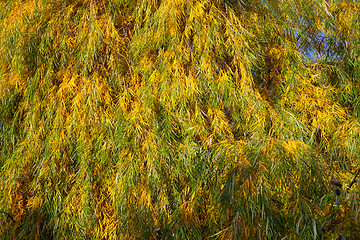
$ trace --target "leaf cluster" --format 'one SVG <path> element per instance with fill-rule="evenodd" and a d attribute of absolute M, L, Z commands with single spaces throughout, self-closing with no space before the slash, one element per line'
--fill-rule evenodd
<path fill-rule="evenodd" d="M 0 233 L 1 239 L 333 239 L 341 235 L 356 240 L 360 235 L 358 193 L 360 124 L 359 55 L 360 50 L 359 5 L 356 1 L 275 0 L 271 1 L 186 0 L 68 0 L 11 0 L 0 2 Z"/>

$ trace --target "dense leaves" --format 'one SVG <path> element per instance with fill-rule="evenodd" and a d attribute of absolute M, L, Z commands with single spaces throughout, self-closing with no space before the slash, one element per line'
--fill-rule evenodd
<path fill-rule="evenodd" d="M 360 235 L 358 177 L 359 173 L 360 109 L 360 43 L 359 4 L 354 0 L 342 1 L 290 0 L 256 1 L 114 0 L 11 0 L 0 2 L 0 223 L 1 239 L 334 239 L 341 236 L 356 240 Z"/>

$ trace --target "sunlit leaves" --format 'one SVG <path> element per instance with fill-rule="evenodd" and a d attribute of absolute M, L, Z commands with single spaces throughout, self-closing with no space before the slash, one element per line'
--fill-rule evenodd
<path fill-rule="evenodd" d="M 359 214 L 357 173 L 359 166 L 359 77 L 358 4 L 354 1 L 157 1 L 153 0 L 139 1 L 14 1 L 1 2 L 0 23 L 0 162 L 1 166 L 0 191 L 0 233 L 3 238 L 32 239 L 40 238 L 115 239 L 232 239 L 333 238 L 339 235 L 350 236 L 359 229 Z M 338 179 L 344 186 L 335 191 L 330 179 Z"/>

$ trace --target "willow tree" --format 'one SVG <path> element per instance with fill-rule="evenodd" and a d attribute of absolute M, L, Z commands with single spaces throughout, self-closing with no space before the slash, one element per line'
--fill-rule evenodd
<path fill-rule="evenodd" d="M 2 239 L 310 239 L 357 238 L 360 231 L 359 212 L 359 180 L 360 57 L 359 5 L 356 0 L 341 1 L 289 0 L 256 1 L 208 0 L 187 1 L 183 0 L 68 0 L 10 0 L 1 2 L 0 23 L 0 235 Z"/>

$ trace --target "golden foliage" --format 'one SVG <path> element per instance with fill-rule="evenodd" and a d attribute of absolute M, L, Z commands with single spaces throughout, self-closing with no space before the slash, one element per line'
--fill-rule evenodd
<path fill-rule="evenodd" d="M 272 1 L 208 1 L 156 1 L 83 0 L 73 1 L 48 0 L 36 1 L 0 1 L 0 196 L 0 235 L 2 239 L 253 239 L 308 239 L 312 238 L 331 239 L 340 233 L 353 238 L 360 229 L 358 217 L 359 131 L 360 102 L 359 97 L 359 4 L 355 1 L 276 0 Z M 328 182 L 335 178 L 344 184 L 340 193 Z"/>

